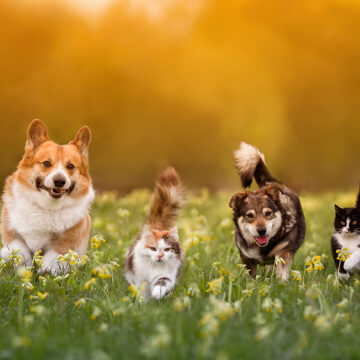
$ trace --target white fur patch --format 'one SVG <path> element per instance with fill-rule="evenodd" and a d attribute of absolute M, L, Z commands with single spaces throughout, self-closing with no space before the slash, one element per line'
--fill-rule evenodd
<path fill-rule="evenodd" d="M 262 159 L 265 164 L 265 159 L 263 154 L 255 147 L 251 145 L 244 142 L 241 142 L 239 149 L 234 152 L 235 162 L 236 162 L 236 166 L 240 174 L 247 172 L 249 169 L 254 168 L 259 161 L 259 159 Z"/>
<path fill-rule="evenodd" d="M 15 182 L 12 187 L 13 196 L 4 196 L 5 204 L 8 214 L 8 222 L 9 230 L 13 230 L 20 235 L 24 242 L 22 249 L 27 249 L 26 256 L 29 251 L 33 253 L 41 249 L 48 249 L 50 253 L 50 241 L 54 234 L 61 234 L 74 226 L 87 216 L 90 207 L 95 195 L 93 188 L 90 186 L 88 193 L 80 199 L 74 199 L 68 196 L 58 199 L 52 199 L 47 192 L 31 190 L 17 182 Z M 81 255 L 87 250 L 85 249 L 76 249 Z M 17 246 L 17 243 L 11 246 Z M 9 246 L 14 243 L 13 241 Z"/>
<path fill-rule="evenodd" d="M 46 273 L 48 272 L 55 276 L 58 275 L 63 272 L 68 272 L 68 270 L 67 266 L 63 264 L 58 262 L 56 258 L 61 254 L 56 253 L 52 248 L 51 250 L 47 251 L 43 259 L 43 266 L 40 270 L 40 273 Z"/>
<path fill-rule="evenodd" d="M 351 254 L 359 250 L 360 250 L 360 235 L 353 233 L 344 233 L 338 234 L 340 233 L 334 233 L 333 237 L 334 236 L 341 248 L 347 248 Z"/>
<path fill-rule="evenodd" d="M 346 274 L 338 272 L 337 275 L 340 281 L 348 281 L 350 278 L 350 274 L 348 273 L 344 273 Z"/>
<path fill-rule="evenodd" d="M 177 282 L 177 277 L 182 263 L 177 254 L 175 254 L 171 251 L 162 253 L 167 257 L 160 262 L 156 262 L 157 252 L 153 252 L 149 249 L 145 247 L 145 238 L 146 230 L 134 248 L 134 262 L 133 271 L 126 271 L 126 278 L 129 283 L 138 287 L 145 283 L 147 284 L 147 292 L 144 294 L 146 298 L 152 297 L 158 299 L 165 295 L 166 293 L 170 292 Z M 165 286 L 154 285 L 162 277 L 170 279 Z M 159 240 L 158 245 L 159 250 L 162 251 L 168 246 L 163 240 Z"/>
<path fill-rule="evenodd" d="M 23 265 L 27 266 L 31 266 L 32 264 L 32 258 L 31 253 L 28 247 L 21 241 L 17 239 L 13 240 L 8 246 L 5 246 L 1 249 L 0 254 L 2 258 L 8 259 L 11 252 L 15 250 L 20 250 L 18 254 L 22 256 L 23 258 Z"/>
<path fill-rule="evenodd" d="M 351 273 L 355 273 L 360 271 L 360 249 L 351 254 L 349 258 L 344 262 L 344 269 L 349 272 Z"/>

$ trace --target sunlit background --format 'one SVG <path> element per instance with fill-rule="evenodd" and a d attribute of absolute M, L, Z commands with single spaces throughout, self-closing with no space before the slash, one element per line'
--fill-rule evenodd
<path fill-rule="evenodd" d="M 152 186 L 154 177 L 161 168 L 170 164 L 178 169 L 188 187 L 195 188 L 206 186 L 212 189 L 239 187 L 239 181 L 233 166 L 232 152 L 241 140 L 255 144 L 265 153 L 270 168 L 275 176 L 301 191 L 323 191 L 336 188 L 355 189 L 360 178 L 360 0 L 300 0 L 296 1 L 222 0 L 0 0 L 0 137 L 1 182 L 15 167 L 22 155 L 27 124 L 34 118 L 40 118 L 47 124 L 51 136 L 58 142 L 68 142 L 80 126 L 88 124 L 94 133 L 91 151 L 91 170 L 97 189 L 116 189 L 124 193 L 135 187 Z"/>

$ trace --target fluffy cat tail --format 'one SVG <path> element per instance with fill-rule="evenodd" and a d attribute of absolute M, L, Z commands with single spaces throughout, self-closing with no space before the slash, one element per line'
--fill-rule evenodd
<path fill-rule="evenodd" d="M 185 193 L 179 176 L 175 169 L 170 166 L 161 172 L 156 181 L 150 209 L 150 213 L 147 224 L 152 227 L 159 228 L 163 230 L 167 230 L 174 226 L 177 217 L 184 203 Z"/>
<path fill-rule="evenodd" d="M 239 174 L 243 187 L 245 188 L 250 186 L 254 177 L 259 187 L 265 186 L 269 182 L 280 182 L 274 178 L 266 166 L 265 161 L 264 155 L 255 147 L 251 145 L 241 141 L 239 149 L 234 152 L 235 164 Z"/>

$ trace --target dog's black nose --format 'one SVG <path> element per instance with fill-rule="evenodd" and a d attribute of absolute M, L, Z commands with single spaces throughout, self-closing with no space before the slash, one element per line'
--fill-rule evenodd
<path fill-rule="evenodd" d="M 59 175 L 61 176 L 56 176 L 53 181 L 56 188 L 61 188 L 65 185 L 66 181 L 66 180 L 63 176 Z"/>
<path fill-rule="evenodd" d="M 257 227 L 257 231 L 259 235 L 260 236 L 265 236 L 266 232 L 266 228 L 264 227 L 259 227 L 258 229 Z"/>

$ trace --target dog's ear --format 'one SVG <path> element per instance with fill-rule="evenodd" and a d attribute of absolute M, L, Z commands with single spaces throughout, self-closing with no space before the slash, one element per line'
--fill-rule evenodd
<path fill-rule="evenodd" d="M 78 148 L 82 154 L 86 157 L 88 156 L 88 148 L 91 141 L 91 131 L 89 127 L 87 126 L 83 126 L 83 127 L 79 129 L 73 141 L 70 142 L 70 144 L 73 144 L 78 147 Z"/>
<path fill-rule="evenodd" d="M 265 190 L 265 194 L 269 196 L 272 200 L 277 201 L 279 200 L 279 197 L 281 192 L 279 188 L 275 186 L 271 186 L 266 189 Z"/>
<path fill-rule="evenodd" d="M 38 119 L 34 119 L 30 124 L 27 131 L 27 139 L 25 149 L 28 150 L 32 150 L 34 149 L 49 139 L 46 127 L 42 121 Z"/>
<path fill-rule="evenodd" d="M 244 200 L 248 195 L 248 193 L 246 192 L 240 192 L 242 193 L 238 193 L 234 194 L 230 200 L 229 205 L 230 208 L 235 209 L 236 205 L 243 202 Z"/>

